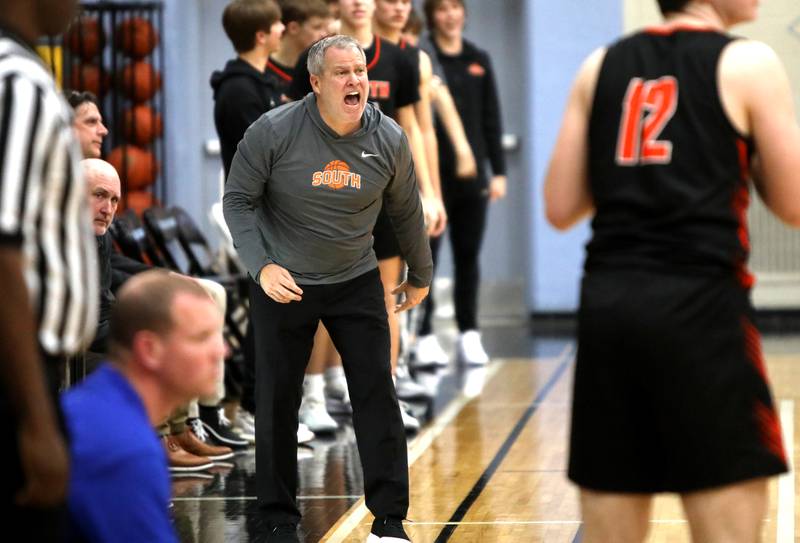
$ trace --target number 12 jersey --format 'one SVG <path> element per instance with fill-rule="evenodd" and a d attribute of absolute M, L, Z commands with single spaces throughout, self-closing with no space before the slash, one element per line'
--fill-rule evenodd
<path fill-rule="evenodd" d="M 749 162 L 753 149 L 752 140 L 735 130 L 722 106 L 717 81 L 720 54 L 733 38 L 715 31 L 684 28 L 652 28 L 619 40 L 608 49 L 598 79 L 589 123 L 589 182 L 597 212 L 592 223 L 593 237 L 587 247 L 586 272 L 600 268 L 651 269 L 695 273 L 735 272 L 744 286 L 750 287 L 753 279 L 745 269 L 749 248 L 746 213 L 749 202 Z"/>

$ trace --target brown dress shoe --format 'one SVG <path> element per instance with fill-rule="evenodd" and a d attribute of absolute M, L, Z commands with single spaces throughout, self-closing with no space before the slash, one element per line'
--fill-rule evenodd
<path fill-rule="evenodd" d="M 211 460 L 222 460 L 231 458 L 234 454 L 231 448 L 223 446 L 217 446 L 206 443 L 197 437 L 187 424 L 184 431 L 179 434 L 174 434 L 171 436 L 185 451 L 198 456 L 205 457 Z"/>
<path fill-rule="evenodd" d="M 174 436 L 164 436 L 162 439 L 167 455 L 168 464 L 170 472 L 189 472 L 206 470 L 214 466 L 209 458 L 195 455 L 184 450 L 176 440 Z"/>

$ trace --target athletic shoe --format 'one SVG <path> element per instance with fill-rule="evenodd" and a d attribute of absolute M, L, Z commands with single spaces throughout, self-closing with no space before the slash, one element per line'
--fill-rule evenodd
<path fill-rule="evenodd" d="M 210 444 L 205 441 L 206 435 L 201 422 L 197 419 L 189 419 L 184 432 L 172 436 L 182 448 L 188 452 L 198 456 L 210 458 L 210 460 L 217 461 L 232 458 L 234 453 L 231 448 L 223 446 L 217 446 Z"/>
<path fill-rule="evenodd" d="M 432 395 L 426 387 L 413 380 L 404 364 L 398 364 L 395 377 L 395 384 L 397 396 L 401 400 L 424 400 L 432 398 Z"/>
<path fill-rule="evenodd" d="M 350 403 L 349 391 L 347 386 L 347 382 L 344 376 L 338 376 L 330 379 L 326 371 L 324 392 L 326 397 L 336 400 L 349 405 Z"/>
<path fill-rule="evenodd" d="M 410 432 L 412 433 L 417 431 L 420 429 L 421 425 L 418 419 L 413 416 L 410 411 L 410 406 L 406 403 L 400 400 L 399 404 L 401 413 L 402 422 L 406 432 Z"/>
<path fill-rule="evenodd" d="M 401 519 L 390 517 L 376 518 L 373 522 L 370 534 L 366 543 L 410 543 L 410 539 L 404 530 Z"/>
<path fill-rule="evenodd" d="M 297 524 L 279 524 L 271 527 L 266 539 L 267 543 L 299 543 L 299 539 L 297 533 Z"/>
<path fill-rule="evenodd" d="M 458 348 L 459 360 L 468 365 L 486 365 L 489 361 L 489 357 L 483 347 L 480 333 L 476 330 L 469 330 L 459 335 Z"/>
<path fill-rule="evenodd" d="M 248 441 L 237 435 L 233 430 L 230 421 L 225 417 L 223 408 L 215 406 L 206 406 L 200 405 L 199 408 L 200 419 L 204 428 L 208 433 L 211 440 L 217 444 L 229 447 L 235 450 L 243 449 L 248 447 Z"/>
<path fill-rule="evenodd" d="M 309 428 L 314 434 L 329 434 L 335 432 L 339 426 L 337 422 L 330 416 L 326 410 L 324 401 L 310 396 L 305 396 L 302 401 L 299 413 L 299 420 Z"/>
<path fill-rule="evenodd" d="M 413 358 L 415 367 L 447 366 L 449 361 L 449 357 L 440 344 L 437 337 L 432 334 L 418 337 L 414 351 L 415 355 Z"/>
<path fill-rule="evenodd" d="M 311 441 L 315 438 L 315 434 L 311 431 L 307 425 L 303 423 L 298 423 L 297 438 L 298 445 L 306 444 Z"/>
<path fill-rule="evenodd" d="M 235 433 L 250 444 L 255 444 L 255 429 L 254 424 L 251 424 L 250 420 L 254 420 L 251 415 L 239 407 L 235 413 L 235 417 L 232 424 L 232 428 Z"/>
<path fill-rule="evenodd" d="M 255 420 L 254 416 L 244 409 L 238 406 L 236 413 L 234 424 L 234 427 L 238 427 L 242 429 L 247 431 L 247 433 L 255 434 Z"/>
<path fill-rule="evenodd" d="M 209 469 L 213 467 L 213 462 L 208 458 L 195 455 L 184 450 L 173 436 L 165 436 L 161 439 L 167 455 L 169 471 L 179 473 L 202 471 Z"/>

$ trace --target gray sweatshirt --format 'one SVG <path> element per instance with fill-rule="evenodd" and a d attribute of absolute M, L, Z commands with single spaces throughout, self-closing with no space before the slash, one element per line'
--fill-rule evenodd
<path fill-rule="evenodd" d="M 408 282 L 417 287 L 430 286 L 433 266 L 409 145 L 400 126 L 368 103 L 359 130 L 347 136 L 339 136 L 322 121 L 313 93 L 300 100 L 267 112 L 250 126 L 238 146 L 226 184 L 223 200 L 224 215 L 239 255 L 253 278 L 270 262 L 287 269 L 298 284 L 331 284 L 350 280 L 376 268 L 377 262 L 372 246 L 372 231 L 381 206 L 385 205 L 409 269 Z"/>

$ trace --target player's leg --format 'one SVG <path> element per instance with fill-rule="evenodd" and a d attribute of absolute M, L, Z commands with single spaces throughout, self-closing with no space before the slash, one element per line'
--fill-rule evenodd
<path fill-rule="evenodd" d="M 766 513 L 768 501 L 767 490 L 767 479 L 762 477 L 757 479 L 713 489 L 684 494 L 681 496 L 683 505 L 690 527 L 693 541 L 708 543 L 755 543 L 760 540 L 761 527 Z"/>
<path fill-rule="evenodd" d="M 583 522 L 583 534 L 582 543 L 637 543 L 643 541 L 647 536 L 652 498 L 647 494 L 629 494 L 598 492 L 582 488 L 580 497 Z"/>

